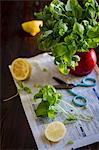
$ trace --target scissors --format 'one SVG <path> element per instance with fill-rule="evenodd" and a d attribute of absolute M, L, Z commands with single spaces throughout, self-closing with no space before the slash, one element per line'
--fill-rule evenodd
<path fill-rule="evenodd" d="M 89 77 L 91 78 L 87 77 L 83 78 L 83 79 L 80 83 L 74 84 L 69 84 L 60 79 L 56 77 L 53 77 L 53 79 L 59 83 L 58 85 L 54 85 L 55 88 L 58 89 L 67 89 L 67 90 L 70 94 L 74 96 L 74 99 L 73 97 L 72 102 L 77 106 L 82 107 L 87 105 L 87 99 L 85 97 L 78 94 L 73 91 L 72 88 L 77 87 L 91 87 L 96 86 L 96 79 Z"/>

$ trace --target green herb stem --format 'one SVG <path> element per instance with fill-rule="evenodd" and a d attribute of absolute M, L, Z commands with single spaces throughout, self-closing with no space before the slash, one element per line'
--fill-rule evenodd
<path fill-rule="evenodd" d="M 60 108 L 62 112 L 68 116 L 70 114 L 64 110 L 60 105 L 56 105 L 59 107 L 57 108 Z"/>
<path fill-rule="evenodd" d="M 78 113 L 80 112 L 74 107 L 74 106 L 63 100 L 61 100 L 62 102 L 66 104 L 66 105 L 74 110 Z"/>
<path fill-rule="evenodd" d="M 74 110 L 75 110 L 76 114 L 74 115 L 78 118 L 77 119 L 84 121 L 91 121 L 93 117 L 91 116 L 85 116 L 80 113 L 80 111 L 78 111 L 75 107 L 63 100 L 61 100 L 61 101 Z M 62 109 L 63 109 L 63 108 L 62 107 Z"/>

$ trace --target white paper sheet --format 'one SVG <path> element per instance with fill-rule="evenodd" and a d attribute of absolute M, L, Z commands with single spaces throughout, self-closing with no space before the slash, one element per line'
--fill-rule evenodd
<path fill-rule="evenodd" d="M 33 100 L 33 97 L 38 90 L 38 88 L 34 86 L 36 85 L 34 84 L 44 85 L 49 84 L 53 85 L 57 83 L 52 79 L 53 76 L 58 77 L 69 83 L 77 83 L 81 81 L 83 77 L 73 77 L 75 76 L 68 74 L 70 75 L 65 76 L 59 73 L 57 66 L 54 65 L 53 61 L 53 57 L 50 56 L 46 53 L 31 58 L 26 59 L 31 63 L 32 67 L 32 73 L 30 79 L 26 81 L 23 82 L 32 89 L 32 94 L 27 94 L 24 92 L 20 93 L 20 96 L 23 107 L 28 121 L 33 135 L 37 144 L 39 150 L 61 150 L 59 149 L 66 150 L 70 150 L 73 148 L 77 148 L 91 144 L 95 142 L 99 142 L 99 101 L 96 96 L 92 89 L 94 87 L 87 87 L 89 88 L 84 87 L 80 87 L 74 88 L 75 91 L 81 95 L 86 97 L 88 100 L 87 104 L 88 102 L 87 108 L 89 109 L 83 110 L 82 109 L 77 107 L 82 113 L 86 113 L 89 115 L 93 115 L 93 119 L 90 123 L 82 121 L 78 121 L 75 123 L 66 125 L 67 130 L 67 134 L 65 136 L 60 142 L 56 143 L 49 142 L 44 136 L 44 131 L 47 125 L 47 124 L 52 121 L 47 119 L 41 120 L 43 119 L 38 119 L 35 114 L 35 108 L 38 104 L 38 101 L 36 104 Z M 72 99 L 72 96 L 65 90 L 59 90 L 63 95 L 63 100 L 67 101 L 67 102 L 71 103 Z M 92 77 L 97 80 L 97 84 L 95 88 L 98 92 L 99 94 L 99 81 L 96 74 L 95 75 L 95 71 L 92 72 L 92 73 L 87 76 Z M 63 121 L 65 117 L 61 116 L 59 116 L 54 120 L 58 120 Z M 74 142 L 74 144 L 68 145 L 67 142 L 72 139 Z M 16 80 L 15 82 L 16 86 L 18 87 Z M 44 69 L 45 67 L 47 71 L 42 70 Z"/>

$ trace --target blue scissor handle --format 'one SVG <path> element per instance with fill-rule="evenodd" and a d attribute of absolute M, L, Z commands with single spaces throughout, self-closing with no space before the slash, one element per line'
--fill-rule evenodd
<path fill-rule="evenodd" d="M 79 95 L 75 96 L 72 100 L 72 101 L 74 104 L 75 105 L 81 107 L 83 107 L 87 105 L 87 99 L 85 97 Z M 80 101 L 79 102 L 79 100 L 80 100 Z"/>
<path fill-rule="evenodd" d="M 82 82 L 77 84 L 76 86 L 80 86 L 87 87 L 96 86 L 96 79 L 89 77 L 87 77 L 83 79 Z M 86 82 L 88 81 L 92 82 L 90 83 Z"/>
<path fill-rule="evenodd" d="M 79 95 L 72 90 L 74 89 L 67 89 L 67 90 L 71 95 L 75 96 Z"/>

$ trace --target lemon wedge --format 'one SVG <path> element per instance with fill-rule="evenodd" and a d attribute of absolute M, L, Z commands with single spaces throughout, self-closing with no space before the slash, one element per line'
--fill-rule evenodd
<path fill-rule="evenodd" d="M 51 123 L 50 123 L 45 130 L 45 136 L 49 141 L 56 142 L 60 141 L 65 135 L 66 134 L 66 130 L 65 126 L 62 122 L 58 121 L 56 121 Z"/>
<path fill-rule="evenodd" d="M 32 35 L 33 36 L 34 36 L 38 33 L 40 32 L 40 26 L 43 26 L 43 21 L 41 20 L 33 20 L 31 21 L 25 22 L 20 25 L 22 25 L 22 29 L 26 32 Z"/>
<path fill-rule="evenodd" d="M 22 58 L 18 58 L 14 60 L 11 65 L 11 72 L 13 77 L 17 80 L 22 81 L 20 80 L 25 80 L 30 77 L 31 71 L 31 65 L 26 59 Z"/>

